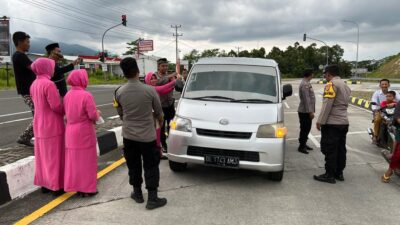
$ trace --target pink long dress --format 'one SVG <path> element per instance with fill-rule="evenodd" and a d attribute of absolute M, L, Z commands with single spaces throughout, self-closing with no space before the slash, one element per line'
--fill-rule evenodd
<path fill-rule="evenodd" d="M 30 93 L 35 106 L 35 110 L 33 122 L 33 127 L 35 135 L 35 142 L 34 146 L 35 158 L 35 171 L 34 184 L 55 191 L 61 190 L 63 188 L 64 174 L 64 135 L 65 129 L 63 117 L 63 107 L 59 93 L 55 84 L 50 79 L 54 72 L 55 64 L 53 60 L 45 58 L 39 58 L 31 66 L 33 72 L 38 76 L 31 86 Z"/>
<path fill-rule="evenodd" d="M 64 99 L 64 106 L 66 114 L 67 123 L 66 130 L 66 154 L 65 167 L 64 190 L 68 192 L 77 192 L 92 193 L 96 192 L 97 180 L 97 160 L 96 135 L 94 123 L 99 117 L 93 96 L 85 90 L 88 84 L 88 76 L 86 70 L 82 69 L 72 71 L 68 77 L 67 82 L 73 87 L 66 95 Z"/>
<path fill-rule="evenodd" d="M 151 77 L 153 76 L 153 72 L 148 72 L 145 78 L 145 82 L 146 84 L 154 87 L 159 96 L 165 95 L 169 93 L 174 90 L 175 85 L 176 81 L 175 80 L 171 81 L 164 85 L 157 86 L 153 86 L 151 83 Z M 161 127 L 156 125 L 156 138 L 157 136 L 156 143 L 157 147 L 161 147 L 160 134 L 161 136 Z M 156 122 L 157 124 L 157 121 Z"/>

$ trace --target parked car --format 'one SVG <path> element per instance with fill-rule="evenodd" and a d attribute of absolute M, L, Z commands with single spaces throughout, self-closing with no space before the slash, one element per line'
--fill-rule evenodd
<path fill-rule="evenodd" d="M 202 164 L 211 166 L 257 170 L 268 172 L 270 180 L 282 181 L 284 171 L 285 139 L 287 130 L 284 124 L 284 108 L 281 101 L 292 94 L 292 86 L 288 84 L 282 87 L 279 69 L 275 60 L 251 58 L 224 58 L 220 57 L 200 59 L 192 68 L 190 72 L 177 107 L 176 116 L 172 122 L 168 142 L 168 155 L 170 168 L 174 171 L 182 171 L 186 169 L 188 163 Z"/>

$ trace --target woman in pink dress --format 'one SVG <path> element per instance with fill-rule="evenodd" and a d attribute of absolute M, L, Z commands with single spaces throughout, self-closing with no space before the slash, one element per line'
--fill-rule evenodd
<path fill-rule="evenodd" d="M 49 79 L 53 76 L 55 65 L 54 60 L 43 58 L 38 58 L 31 66 L 32 70 L 37 76 L 30 89 L 30 93 L 35 106 L 35 112 L 33 122 L 33 126 L 35 137 L 35 143 L 34 147 L 35 157 L 35 171 L 34 184 L 41 187 L 43 193 L 53 191 L 57 194 L 63 193 L 64 169 L 64 156 L 65 152 L 64 141 L 65 129 L 63 117 L 64 113 L 61 98 L 55 84 Z"/>
<path fill-rule="evenodd" d="M 81 69 L 72 71 L 68 77 L 67 83 L 72 86 L 71 90 L 67 93 L 64 99 L 64 105 L 67 121 L 65 138 L 66 144 L 66 152 L 64 186 L 64 190 L 68 192 L 77 192 L 82 196 L 92 196 L 98 193 L 96 188 L 97 184 L 97 153 L 96 142 L 95 121 L 99 119 L 101 113 L 96 109 L 96 105 L 92 94 L 85 90 L 88 84 L 88 76 L 86 70 Z"/>
<path fill-rule="evenodd" d="M 146 76 L 145 78 L 145 82 L 147 85 L 154 86 L 159 96 L 165 95 L 169 93 L 174 90 L 175 85 L 176 81 L 175 79 L 164 85 L 159 86 L 155 86 L 157 85 L 158 78 L 153 72 L 149 72 Z M 159 122 L 155 120 L 156 132 L 157 137 L 156 142 L 156 147 L 160 149 L 161 159 L 167 159 L 166 157 L 162 155 L 164 151 L 164 150 L 161 145 L 160 135 L 161 129 Z"/>

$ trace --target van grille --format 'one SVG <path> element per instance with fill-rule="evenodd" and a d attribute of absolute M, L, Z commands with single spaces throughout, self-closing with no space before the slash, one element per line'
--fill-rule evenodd
<path fill-rule="evenodd" d="M 232 150 L 219 149 L 211 148 L 197 147 L 193 146 L 189 146 L 187 152 L 188 155 L 195 156 L 213 155 L 220 156 L 225 156 L 238 157 L 239 159 L 240 160 L 254 162 L 260 162 L 259 153 L 257 152 L 242 151 Z"/>
<path fill-rule="evenodd" d="M 211 130 L 203 129 L 199 129 L 197 128 L 196 130 L 198 135 L 216 137 L 226 138 L 243 139 L 250 139 L 252 134 L 253 133 L 245 132 L 239 132 L 223 131 Z"/>

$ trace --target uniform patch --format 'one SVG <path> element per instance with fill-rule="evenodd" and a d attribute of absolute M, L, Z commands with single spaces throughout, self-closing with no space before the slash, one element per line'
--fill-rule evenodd
<path fill-rule="evenodd" d="M 328 82 L 326 86 L 325 87 L 324 93 L 323 97 L 326 98 L 335 98 L 336 96 L 336 94 L 334 90 L 332 82 Z"/>

